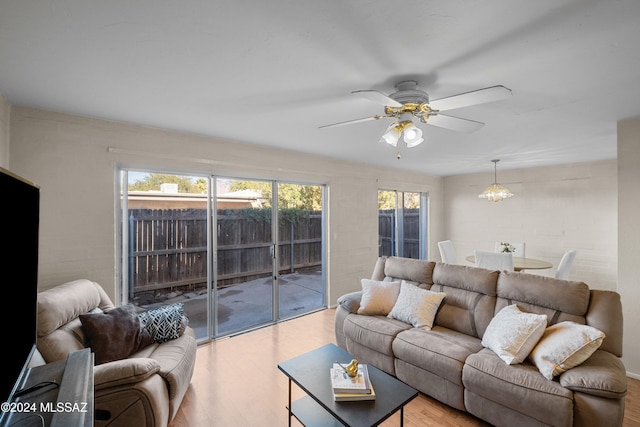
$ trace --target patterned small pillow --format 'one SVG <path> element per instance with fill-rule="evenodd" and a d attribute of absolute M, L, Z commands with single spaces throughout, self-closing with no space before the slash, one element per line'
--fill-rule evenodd
<path fill-rule="evenodd" d="M 140 320 L 141 328 L 149 333 L 153 338 L 154 342 L 159 343 L 165 342 L 179 337 L 184 333 L 188 320 L 184 314 L 183 303 L 176 303 L 149 310 L 138 315 Z"/>

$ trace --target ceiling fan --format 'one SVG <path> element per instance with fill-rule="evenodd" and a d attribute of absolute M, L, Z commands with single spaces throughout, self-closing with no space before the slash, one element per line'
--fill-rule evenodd
<path fill-rule="evenodd" d="M 396 146 L 401 134 L 404 134 L 404 140 L 408 147 L 413 147 L 423 142 L 421 130 L 413 124 L 412 118 L 418 119 L 423 123 L 462 132 L 470 133 L 481 128 L 484 123 L 441 113 L 445 111 L 500 100 L 507 98 L 512 94 L 511 90 L 501 85 L 492 86 L 431 101 L 427 93 L 419 89 L 416 81 L 408 80 L 396 84 L 396 92 L 386 95 L 376 90 L 358 90 L 351 93 L 364 97 L 369 100 L 384 106 L 384 114 L 320 126 L 322 128 L 339 126 L 386 118 L 394 120 L 382 136 L 381 141 Z"/>

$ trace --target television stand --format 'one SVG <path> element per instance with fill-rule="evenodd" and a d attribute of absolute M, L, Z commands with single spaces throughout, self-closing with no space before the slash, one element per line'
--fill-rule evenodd
<path fill-rule="evenodd" d="M 20 426 L 38 426 L 57 427 L 80 426 L 92 427 L 94 423 L 94 384 L 93 375 L 94 357 L 89 348 L 70 353 L 66 361 L 54 362 L 30 368 L 20 386 L 21 389 L 43 384 L 43 386 L 23 394 L 15 399 L 14 412 L 4 414 L 7 418 L 2 421 L 1 427 Z M 53 381 L 57 384 L 47 384 Z"/>

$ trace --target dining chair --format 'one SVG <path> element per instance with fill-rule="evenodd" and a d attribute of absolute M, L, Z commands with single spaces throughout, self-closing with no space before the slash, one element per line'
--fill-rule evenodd
<path fill-rule="evenodd" d="M 514 249 L 513 256 L 518 257 L 525 258 L 526 243 L 524 242 L 509 242 L 510 245 L 514 247 Z M 501 242 L 496 241 L 495 244 L 495 252 L 500 252 L 502 251 L 502 247 Z"/>
<path fill-rule="evenodd" d="M 475 266 L 486 269 L 514 271 L 513 262 L 513 253 L 507 253 L 484 251 L 475 250 Z"/>
<path fill-rule="evenodd" d="M 438 246 L 440 253 L 442 262 L 450 264 L 457 264 L 457 256 L 455 248 L 451 240 L 446 240 L 438 242 Z"/>
<path fill-rule="evenodd" d="M 560 279 L 566 280 L 568 278 L 570 270 L 574 261 L 576 254 L 576 250 L 572 249 L 564 253 L 563 257 L 562 257 L 557 269 L 555 276 L 555 278 Z"/>

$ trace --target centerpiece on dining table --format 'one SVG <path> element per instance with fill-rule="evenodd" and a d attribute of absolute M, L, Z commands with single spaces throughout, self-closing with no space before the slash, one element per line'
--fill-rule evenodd
<path fill-rule="evenodd" d="M 514 246 L 507 242 L 501 242 L 499 246 L 500 248 L 500 252 L 503 253 L 515 253 L 516 249 Z"/>

